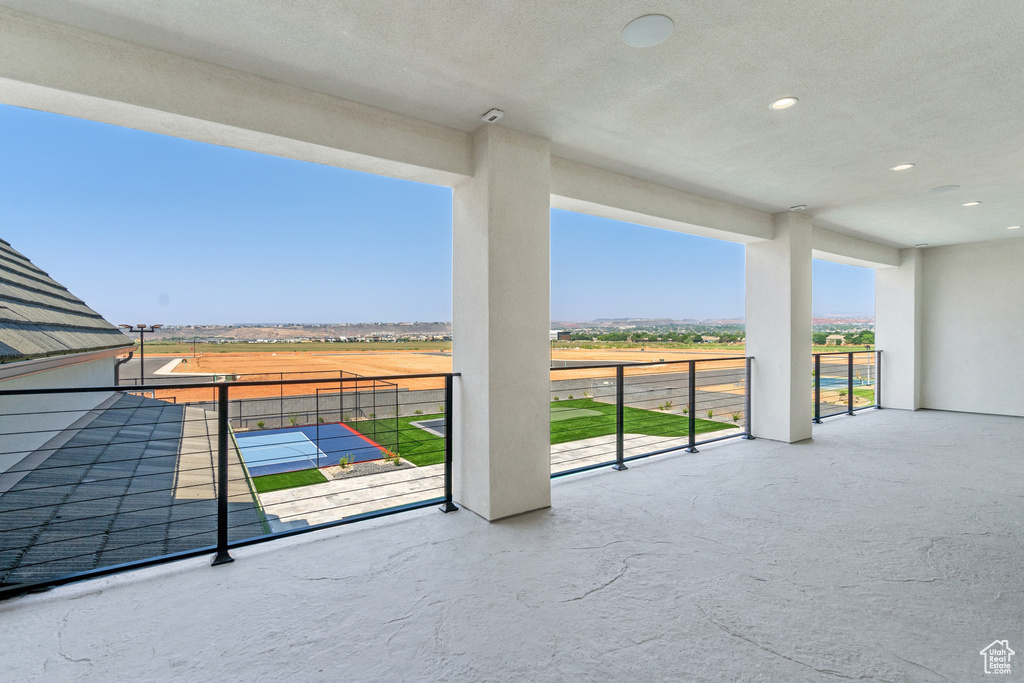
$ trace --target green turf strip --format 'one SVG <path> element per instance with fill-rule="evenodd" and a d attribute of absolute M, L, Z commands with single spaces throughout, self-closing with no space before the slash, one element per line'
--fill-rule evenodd
<path fill-rule="evenodd" d="M 559 407 L 581 408 L 599 413 L 599 416 L 591 416 L 552 422 L 551 427 L 551 443 L 556 444 L 616 434 L 616 406 L 595 401 L 591 399 L 573 399 L 559 402 Z M 689 435 L 689 418 L 685 416 L 649 410 L 639 409 L 626 406 L 624 410 L 624 433 L 666 437 L 684 437 Z M 700 434 L 736 427 L 736 425 L 697 418 L 695 422 L 695 433 Z"/>
<path fill-rule="evenodd" d="M 262 493 L 328 482 L 326 478 L 318 469 L 307 469 L 297 471 L 253 477 L 252 482 L 258 493 Z"/>
<path fill-rule="evenodd" d="M 551 443 L 556 444 L 616 434 L 615 405 L 602 403 L 589 399 L 573 399 L 552 404 Z M 390 444 L 381 444 L 398 451 L 401 457 L 418 466 L 442 463 L 444 459 L 444 440 L 409 423 L 444 417 L 443 413 L 398 417 L 398 439 L 397 450 Z M 634 408 L 624 407 L 625 433 L 670 437 L 688 437 L 689 420 L 687 416 Z M 695 422 L 696 434 L 700 434 L 732 428 L 738 425 L 697 418 Z M 365 435 L 373 435 L 374 427 L 372 419 L 346 423 Z M 384 421 L 393 434 L 394 417 Z M 382 425 L 377 434 L 385 431 Z"/>

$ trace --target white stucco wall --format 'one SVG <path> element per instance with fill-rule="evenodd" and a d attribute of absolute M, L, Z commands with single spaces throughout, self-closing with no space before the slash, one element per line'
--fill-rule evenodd
<path fill-rule="evenodd" d="M 110 396 L 109 392 L 28 396 L 0 397 L 0 473 L 6 471 Z M 41 388 L 109 386 L 113 383 L 114 357 L 108 357 L 0 381 L 0 391 Z"/>
<path fill-rule="evenodd" d="M 928 249 L 923 252 L 922 363 L 922 408 L 1024 416 L 1024 393 L 1021 389 L 1024 365 L 1024 238 Z"/>

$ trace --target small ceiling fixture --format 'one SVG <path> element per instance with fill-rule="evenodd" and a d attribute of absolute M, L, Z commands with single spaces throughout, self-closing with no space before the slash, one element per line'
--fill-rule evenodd
<path fill-rule="evenodd" d="M 674 29 L 674 23 L 669 17 L 657 14 L 652 14 L 639 17 L 628 23 L 622 30 L 622 39 L 629 46 L 639 48 L 650 47 L 661 43 L 671 35 Z"/>
<path fill-rule="evenodd" d="M 894 166 L 889 170 L 896 171 L 901 171 L 908 170 L 914 167 L 916 165 L 912 163 L 905 163 Z"/>
<path fill-rule="evenodd" d="M 1016 225 L 1012 226 L 1008 226 L 1007 228 L 1008 230 L 1012 230 L 1021 229 L 1022 226 L 1020 225 Z"/>
<path fill-rule="evenodd" d="M 954 191 L 961 187 L 958 185 L 943 185 L 945 186 L 940 186 L 930 189 L 928 193 L 936 194 L 949 192 Z"/>
<path fill-rule="evenodd" d="M 493 123 L 503 117 L 503 113 L 500 109 L 493 108 L 481 116 L 481 119 L 488 123 Z"/>
<path fill-rule="evenodd" d="M 963 207 L 971 207 L 976 206 L 981 204 L 983 202 L 977 201 L 970 201 L 962 204 Z"/>
<path fill-rule="evenodd" d="M 798 103 L 797 97 L 787 96 L 774 101 L 769 104 L 769 108 L 773 110 L 780 110 L 789 108 Z"/>
<path fill-rule="evenodd" d="M 807 205 L 801 204 L 793 206 L 788 209 L 792 212 L 796 212 L 803 211 L 807 209 Z"/>
<path fill-rule="evenodd" d="M 928 246 L 928 244 L 926 243 L 915 244 L 915 248 L 924 248 Z"/>

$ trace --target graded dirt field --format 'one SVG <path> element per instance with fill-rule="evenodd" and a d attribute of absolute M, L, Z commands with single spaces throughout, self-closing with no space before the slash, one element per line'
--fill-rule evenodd
<path fill-rule="evenodd" d="M 188 358 L 174 369 L 175 374 L 234 375 L 241 381 L 277 380 L 282 379 L 330 379 L 340 371 L 357 374 L 365 377 L 450 372 L 452 368 L 452 354 L 443 352 L 401 351 L 313 353 L 290 352 L 230 353 L 206 354 L 196 358 Z M 586 361 L 595 363 L 620 361 L 641 362 L 704 360 L 715 358 L 738 358 L 711 364 L 699 363 L 698 369 L 705 370 L 743 367 L 743 347 L 737 347 L 735 351 L 662 349 L 552 349 L 552 360 Z M 278 386 L 236 388 L 232 390 L 232 397 L 249 397 L 308 394 L 315 393 L 316 388 L 338 387 L 338 383 L 297 384 Z M 552 370 L 552 380 L 615 376 L 615 369 L 568 368 Z M 213 389 L 159 390 L 159 397 L 175 396 L 178 401 L 213 400 Z M 419 378 L 394 380 L 399 387 L 412 390 L 441 388 L 443 379 Z M 626 371 L 630 374 L 670 373 L 685 371 L 686 364 L 669 364 Z"/>

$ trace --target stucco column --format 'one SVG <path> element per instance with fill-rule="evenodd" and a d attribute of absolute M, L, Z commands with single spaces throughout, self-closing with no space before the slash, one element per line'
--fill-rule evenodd
<path fill-rule="evenodd" d="M 879 268 L 876 272 L 875 300 L 876 330 L 876 348 L 882 350 L 881 377 L 881 398 L 883 407 L 915 410 L 921 407 L 921 342 L 922 250 L 914 248 L 900 250 L 900 265 L 895 268 Z"/>
<path fill-rule="evenodd" d="M 752 432 L 755 437 L 790 442 L 811 438 L 813 410 L 812 404 L 811 275 L 812 246 L 810 217 L 795 212 L 774 215 L 775 239 L 746 245 L 746 352 L 755 358 L 752 369 Z"/>
<path fill-rule="evenodd" d="M 475 136 L 475 175 L 454 188 L 453 323 L 453 368 L 463 374 L 455 383 L 454 420 L 454 494 L 457 502 L 487 519 L 494 520 L 550 506 L 550 428 L 549 389 L 550 150 L 547 140 L 495 126 L 484 126 Z"/>

